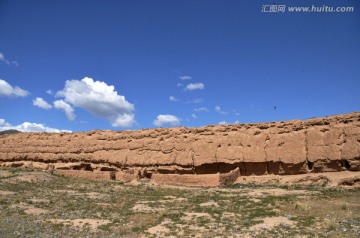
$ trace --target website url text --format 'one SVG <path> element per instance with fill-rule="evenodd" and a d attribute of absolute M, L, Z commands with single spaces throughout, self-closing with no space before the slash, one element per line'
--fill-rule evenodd
<path fill-rule="evenodd" d="M 282 13 L 289 12 L 310 13 L 351 13 L 355 11 L 354 7 L 348 6 L 337 7 L 324 5 L 320 6 L 314 6 L 316 5 L 308 6 L 295 6 L 277 5 L 262 5 L 262 7 L 261 12 L 266 13 Z"/>

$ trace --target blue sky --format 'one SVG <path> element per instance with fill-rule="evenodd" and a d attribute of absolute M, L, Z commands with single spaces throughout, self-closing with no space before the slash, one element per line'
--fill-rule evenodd
<path fill-rule="evenodd" d="M 117 130 L 175 126 L 193 127 L 223 123 L 247 123 L 316 117 L 360 111 L 360 2 L 356 0 L 318 1 L 207 0 L 101 1 L 62 0 L 42 1 L 0 0 L 0 129 L 18 128 L 27 131 L 53 131 L 60 130 L 83 131 L 95 129 L 110 129 Z M 290 6 L 354 6 L 354 12 L 332 13 L 327 12 L 307 13 L 281 12 L 275 13 L 261 12 L 263 6 L 271 4 Z"/>

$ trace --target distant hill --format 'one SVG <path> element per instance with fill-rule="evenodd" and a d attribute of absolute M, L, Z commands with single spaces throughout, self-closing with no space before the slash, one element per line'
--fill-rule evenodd
<path fill-rule="evenodd" d="M 13 134 L 20 133 L 22 132 L 17 130 L 12 129 L 8 130 L 0 131 L 0 135 L 7 134 Z"/>

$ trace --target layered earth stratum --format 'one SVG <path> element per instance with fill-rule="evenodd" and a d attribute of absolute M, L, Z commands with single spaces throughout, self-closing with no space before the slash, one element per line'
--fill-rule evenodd
<path fill-rule="evenodd" d="M 22 133 L 0 136 L 0 166 L 7 167 L 13 167 L 36 168 L 54 171 L 59 174 L 96 179 L 115 180 L 126 182 L 133 180 L 146 180 L 158 184 L 204 187 L 226 185 L 234 182 L 239 176 L 282 175 L 302 174 L 323 172 L 360 171 L 360 112 L 353 113 L 305 120 L 293 120 L 277 122 L 208 126 L 197 128 L 188 128 L 184 127 L 170 128 L 148 129 L 133 131 L 95 131 L 72 133 Z"/>

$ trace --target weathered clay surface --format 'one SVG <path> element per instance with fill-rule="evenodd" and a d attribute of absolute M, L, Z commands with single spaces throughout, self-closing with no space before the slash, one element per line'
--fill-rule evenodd
<path fill-rule="evenodd" d="M 136 131 L 95 131 L 76 133 L 61 133 L 57 134 L 43 133 L 23 133 L 0 136 L 0 166 L 25 167 L 31 167 L 45 169 L 53 169 L 63 174 L 90 178 L 129 181 L 136 178 L 152 178 L 153 182 L 166 183 L 167 179 L 170 184 L 182 185 L 202 184 L 199 186 L 215 186 L 230 183 L 235 180 L 234 176 L 229 179 L 220 177 L 238 168 L 237 176 L 276 174 L 281 175 L 320 172 L 333 172 L 347 170 L 360 171 L 360 112 L 353 113 L 322 118 L 316 118 L 302 121 L 298 120 L 265 123 L 212 126 L 197 128 L 187 128 L 183 127 L 164 129 L 148 129 Z M 205 177 L 210 175 L 208 183 L 199 181 L 206 181 Z M 170 179 L 173 174 L 177 175 Z"/>

